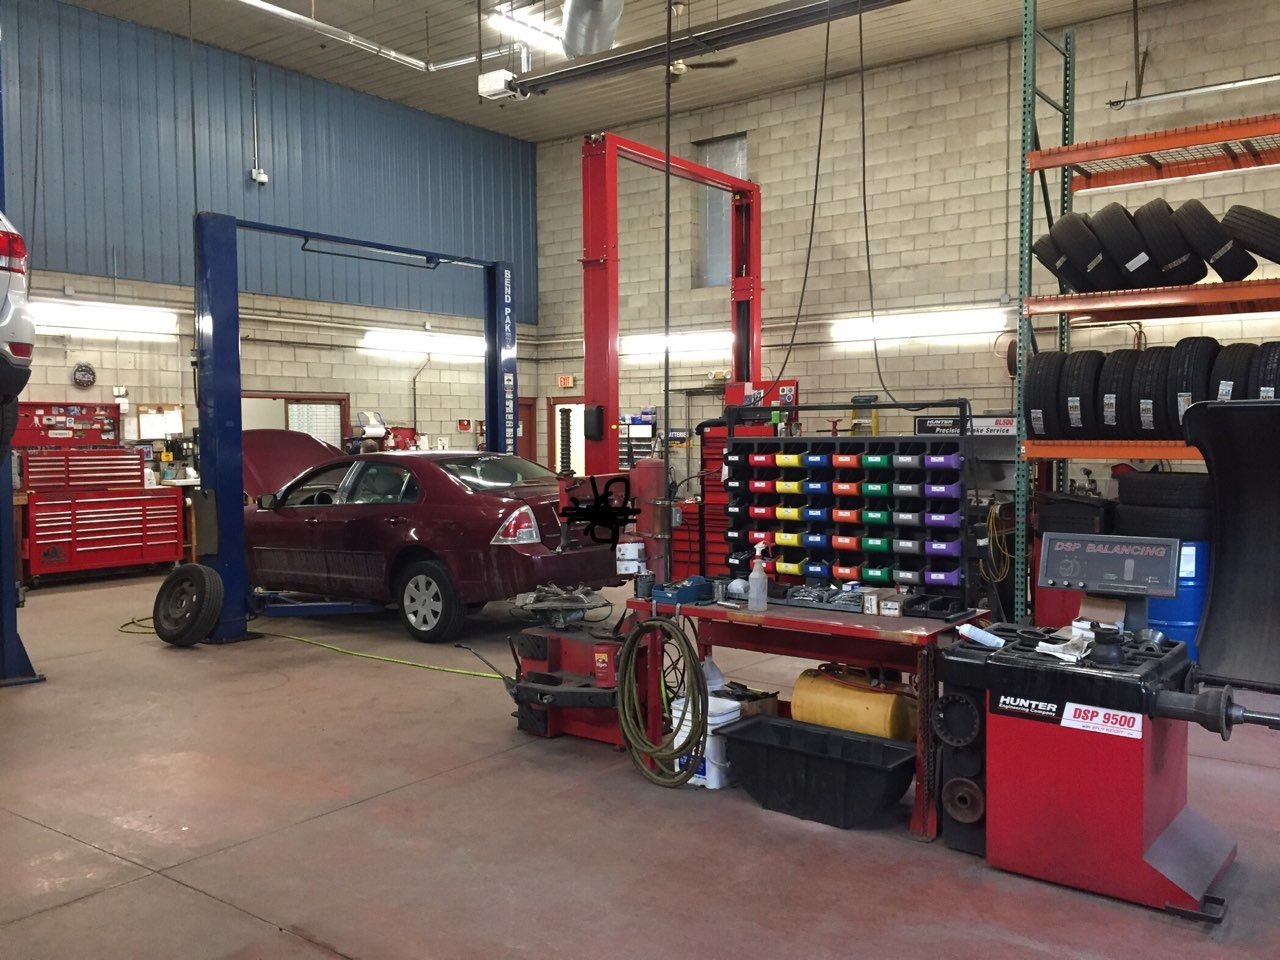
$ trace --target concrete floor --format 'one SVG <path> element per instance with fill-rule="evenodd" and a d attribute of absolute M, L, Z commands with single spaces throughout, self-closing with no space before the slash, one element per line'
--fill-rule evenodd
<path fill-rule="evenodd" d="M 0 691 L 0 956 L 9 960 L 257 958 L 650 958 L 675 951 L 703 957 L 1079 958 L 1278 957 L 1280 896 L 1280 737 L 1245 728 L 1227 745 L 1196 729 L 1190 788 L 1197 807 L 1237 836 L 1241 854 L 1224 887 L 1232 906 L 1224 925 L 1207 928 L 1140 908 L 997 872 L 971 857 L 908 837 L 905 810 L 880 830 L 845 832 L 763 811 L 741 791 L 661 790 L 638 778 L 624 757 L 600 745 L 566 739 L 542 742 L 517 733 L 500 683 L 349 658 L 286 639 L 267 638 L 225 647 L 169 648 L 153 637 L 118 634 L 117 624 L 150 611 L 157 579 L 137 578 L 34 590 L 20 619 L 25 642 L 48 683 Z M 418 646 L 387 620 L 274 621 L 268 626 L 377 653 L 471 668 L 475 663 L 463 650 Z M 758 685 L 785 685 L 799 672 L 797 661 L 726 652 L 718 659 L 731 675 Z M 470 639 L 505 664 L 504 636 L 517 626 L 492 606 L 472 624 Z"/>

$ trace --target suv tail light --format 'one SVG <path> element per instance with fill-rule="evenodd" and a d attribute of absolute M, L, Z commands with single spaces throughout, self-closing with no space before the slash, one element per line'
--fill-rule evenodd
<path fill-rule="evenodd" d="M 23 237 L 19 234 L 12 232 L 0 232 L 0 271 L 25 274 L 27 270 L 27 263 L 28 251 Z"/>
<path fill-rule="evenodd" d="M 503 523 L 490 543 L 497 545 L 509 545 L 531 543 L 539 543 L 541 538 L 538 524 L 530 507 L 526 505 L 515 510 Z"/>
<path fill-rule="evenodd" d="M 30 359 L 33 355 L 33 344 L 16 342 L 12 342 L 7 345 L 9 351 L 14 357 L 22 359 Z"/>

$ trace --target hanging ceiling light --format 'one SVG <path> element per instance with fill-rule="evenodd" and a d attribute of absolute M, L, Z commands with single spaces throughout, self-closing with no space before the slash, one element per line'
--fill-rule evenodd
<path fill-rule="evenodd" d="M 422 72 L 428 69 L 425 61 L 401 53 L 346 30 L 261 0 L 235 0 L 240 3 L 281 18 L 319 34 L 377 55 L 406 67 Z"/>

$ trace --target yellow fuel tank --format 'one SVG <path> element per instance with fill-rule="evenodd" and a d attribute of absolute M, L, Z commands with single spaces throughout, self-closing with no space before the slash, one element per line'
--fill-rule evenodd
<path fill-rule="evenodd" d="M 841 682 L 815 669 L 803 671 L 794 685 L 791 703 L 791 718 L 800 721 L 894 740 L 915 740 L 917 725 L 917 708 L 914 698 L 892 690 L 886 691 L 855 685 L 860 676 L 854 673 L 855 683 Z"/>

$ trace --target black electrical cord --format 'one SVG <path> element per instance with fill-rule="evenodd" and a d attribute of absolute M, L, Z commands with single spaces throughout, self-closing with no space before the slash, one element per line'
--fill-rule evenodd
<path fill-rule="evenodd" d="M 857 8 L 859 66 L 860 136 L 860 154 L 861 200 L 868 299 L 874 360 L 877 377 L 881 387 L 891 402 L 898 402 L 888 387 L 884 376 L 875 326 L 876 320 L 875 293 L 869 227 L 869 205 L 868 200 L 866 98 L 863 16 L 863 2 L 859 0 Z"/>
<path fill-rule="evenodd" d="M 761 403 L 775 391 L 785 372 L 794 348 L 802 316 L 810 273 L 815 230 L 825 125 L 825 115 L 829 77 L 829 61 L 831 30 L 831 3 L 827 0 L 827 15 L 825 25 L 824 48 L 817 141 L 815 155 L 809 227 L 802 281 L 794 319 L 785 354 L 777 374 L 768 388 L 760 392 L 759 397 L 754 403 Z"/>
<path fill-rule="evenodd" d="M 672 67 L 673 0 L 666 0 L 665 66 L 664 75 L 664 232 L 663 336 L 663 398 L 661 415 L 663 427 L 663 480 L 669 485 L 671 474 L 669 433 L 670 421 L 671 359 L 670 352 L 671 308 L 671 174 L 672 86 L 674 79 Z M 665 513 L 665 528 L 670 530 L 673 525 L 670 501 L 671 497 L 668 489 L 667 503 L 659 506 L 659 514 Z"/>
<path fill-rule="evenodd" d="M 707 684 L 696 646 L 673 619 L 652 618 L 637 622 L 624 640 L 617 658 L 617 694 L 619 722 L 630 757 L 639 771 L 650 781 L 663 787 L 675 787 L 686 783 L 697 771 L 704 755 L 707 732 L 708 700 Z M 664 703 L 664 717 L 670 720 L 656 742 L 649 737 L 647 704 L 641 692 L 648 689 L 648 684 L 638 671 L 639 654 L 651 635 L 657 635 L 648 644 L 646 656 L 664 658 L 666 649 L 672 646 L 682 669 L 685 703 L 679 716 L 670 715 L 669 707 Z M 681 736 L 687 720 L 688 731 Z"/>

